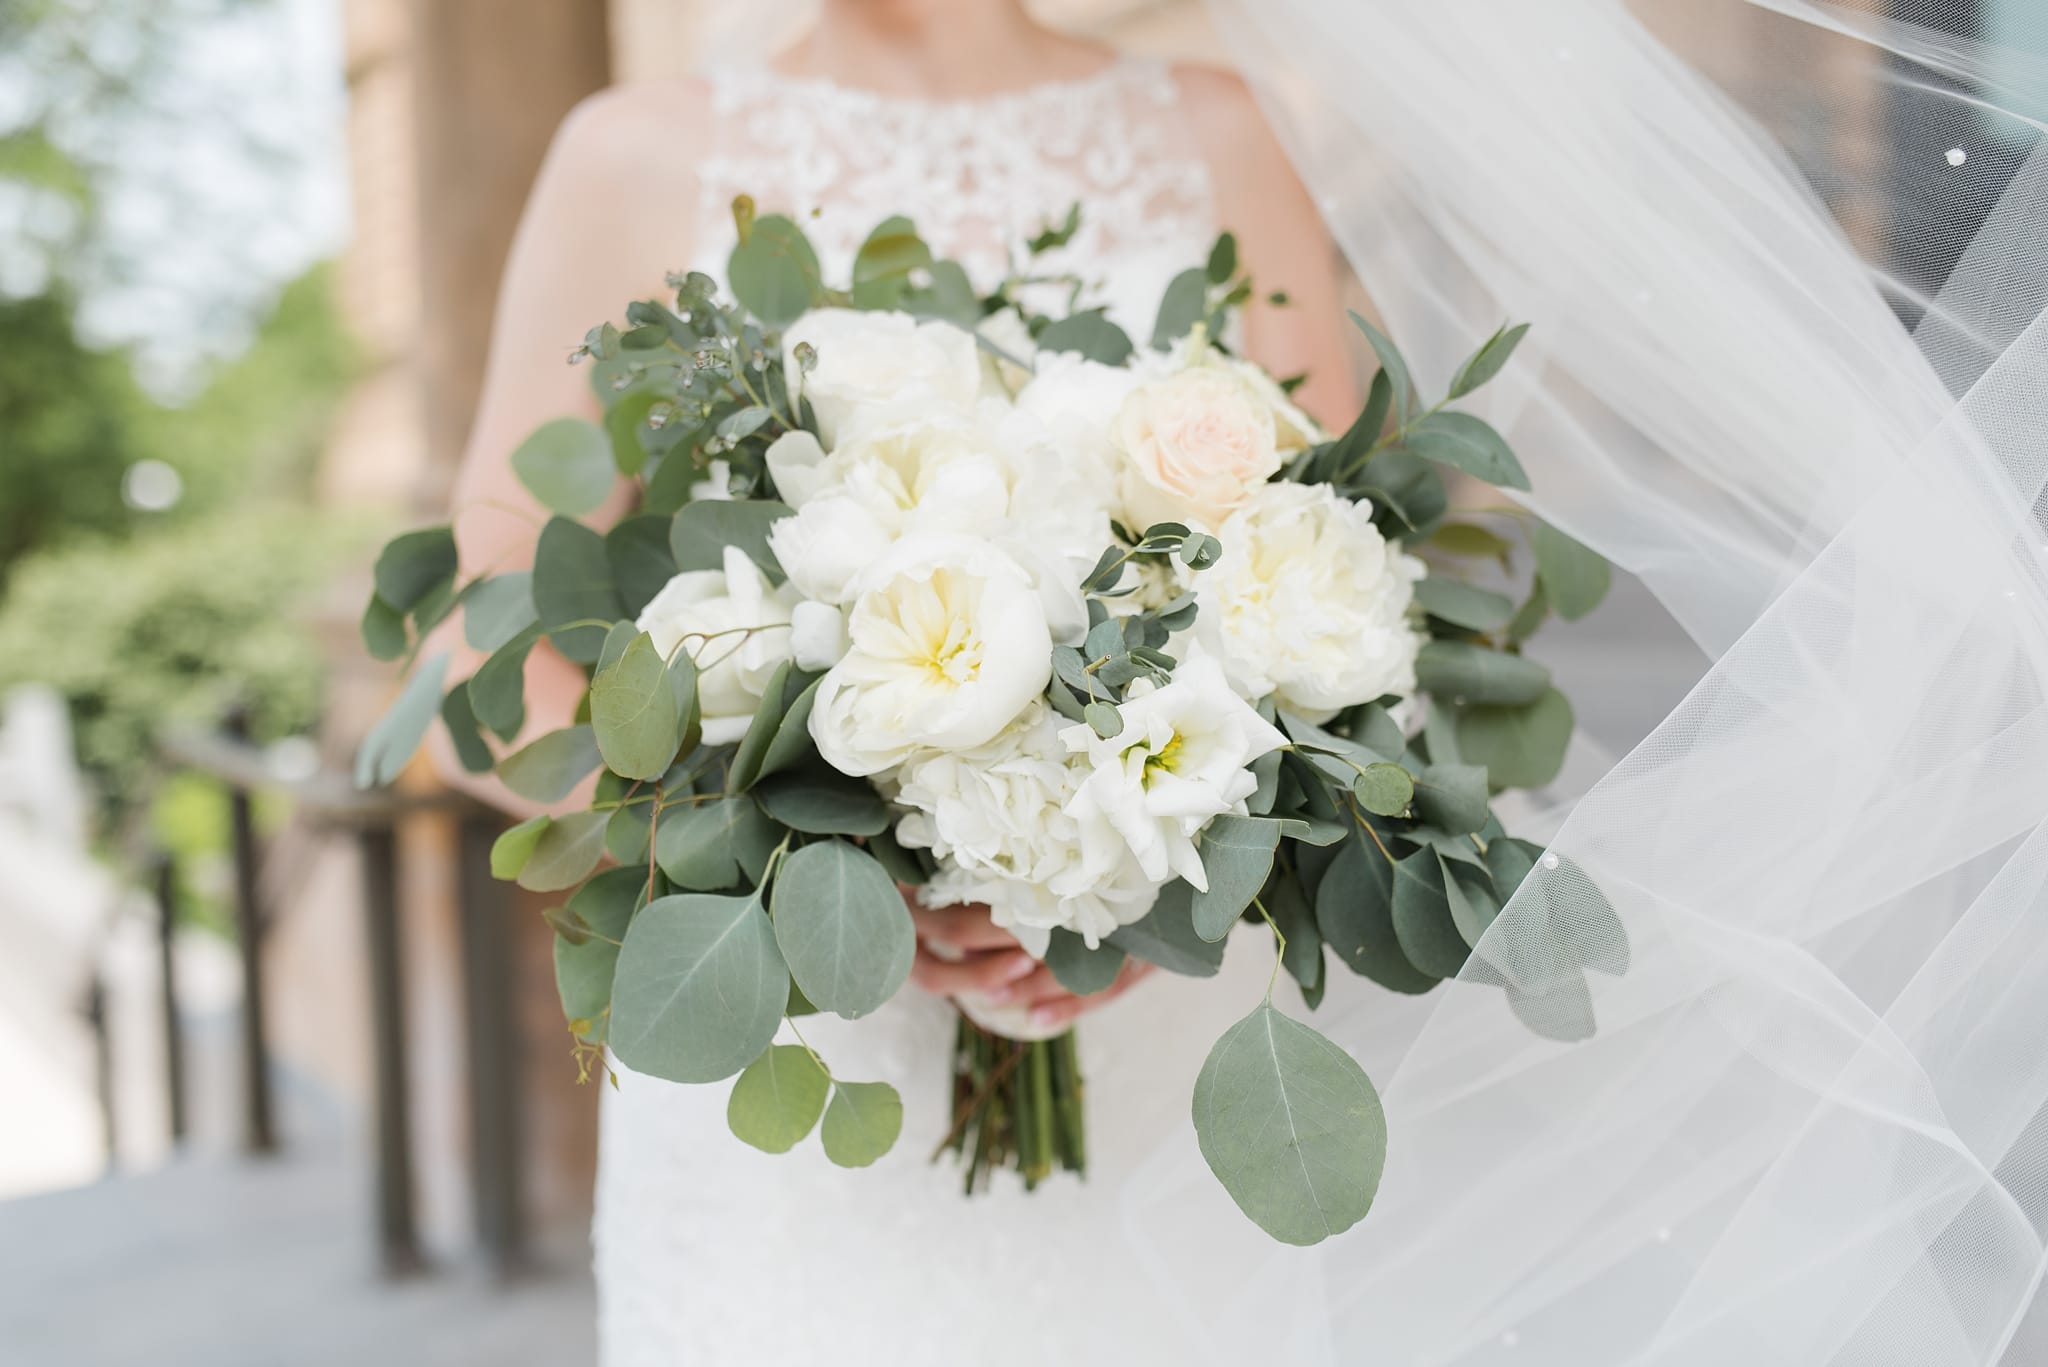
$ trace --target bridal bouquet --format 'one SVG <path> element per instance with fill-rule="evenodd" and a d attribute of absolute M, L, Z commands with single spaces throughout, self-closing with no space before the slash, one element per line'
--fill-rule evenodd
<path fill-rule="evenodd" d="M 589 807 L 513 827 L 492 852 L 498 876 L 571 895 L 552 913 L 561 998 L 586 1064 L 604 1048 L 636 1071 L 691 1084 L 733 1078 L 729 1122 L 741 1140 L 780 1153 L 816 1130 L 834 1163 L 871 1164 L 899 1137 L 903 1106 L 886 1082 L 841 1077 L 802 1038 L 805 1013 L 870 1014 L 905 985 L 916 943 L 904 888 L 932 906 L 979 902 L 1075 994 L 1106 990 L 1130 956 L 1183 975 L 1212 976 L 1241 921 L 1263 928 L 1312 1007 L 1333 959 L 1395 992 L 1420 993 L 1453 974 L 1542 851 L 1500 829 L 1492 796 L 1554 778 L 1574 722 L 1569 704 L 1520 645 L 1548 615 L 1582 616 L 1606 590 L 1605 562 L 1513 506 L 1454 511 L 1443 472 L 1526 489 L 1519 462 L 1491 426 L 1450 406 L 1499 373 L 1527 329 L 1502 329 L 1476 350 L 1439 403 L 1423 404 L 1392 341 L 1356 319 L 1380 364 L 1363 411 L 1344 433 L 1325 434 L 1277 381 L 1227 348 L 1233 314 L 1252 294 L 1229 236 L 1167 289 L 1150 336 L 1136 343 L 1071 287 L 1056 318 L 1028 258 L 989 296 L 896 217 L 866 240 L 845 288 L 828 283 L 797 224 L 741 202 L 728 303 L 697 273 L 584 340 L 606 418 L 549 422 L 511 455 L 516 474 L 550 511 L 531 570 L 460 581 L 448 527 L 406 533 L 381 554 L 363 632 L 375 654 L 409 660 L 412 678 L 361 751 L 360 781 L 388 782 L 439 715 L 465 764 L 539 803 L 559 804 L 595 774 Z M 1353 1059 L 1272 1004 L 1272 985 L 1212 1051 L 1192 1098 L 1202 1152 L 1244 1212 L 1280 1240 L 1310 1244 L 1361 1219 L 1377 1190 L 1387 1138 L 1376 1090 Z M 1032 1039 L 1025 1023 L 969 1001 L 960 1026 L 950 1147 L 975 1182 L 1012 1165 L 1031 1183 L 1086 1159 L 1074 1038 Z M 591 675 L 574 723 L 507 750 L 525 726 L 522 664 L 543 639 Z M 452 687 L 429 635 L 456 611 L 483 665 Z M 639 512 L 603 532 L 583 524 L 623 475 L 640 486 Z M 1034 256 L 1073 234 L 1072 215 L 1029 245 Z"/>

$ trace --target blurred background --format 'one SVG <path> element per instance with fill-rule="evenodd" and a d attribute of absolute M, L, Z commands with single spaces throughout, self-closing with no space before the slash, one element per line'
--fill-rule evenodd
<path fill-rule="evenodd" d="M 382 710 L 394 679 L 356 643 L 373 548 L 405 523 L 439 518 L 480 378 L 496 280 L 528 185 L 559 117 L 599 87 L 688 71 L 713 14 L 694 0 L 0 0 L 0 1361 L 10 1364 L 573 1364 L 593 1358 L 586 1245 L 597 1087 L 578 1085 L 536 907 L 487 877 L 493 818 L 441 792 L 418 765 L 391 794 L 356 794 L 345 779 L 353 744 Z M 1946 154 L 1887 134 L 1887 89 L 1841 91 L 1828 40 L 1765 41 L 1747 7 L 1655 0 L 1640 7 L 1738 93 L 1747 74 L 1795 63 L 1838 114 L 1804 151 L 1858 167 Z M 1556 661 L 1600 744 L 1618 754 L 1660 719 L 1699 662 L 1628 585 Z M 1061 0 L 1046 16 L 1127 47 L 1179 56 L 1214 55 L 1214 39 L 1192 0 Z M 1834 204 L 1851 231 L 1914 241 L 1899 205 L 1869 192 Z M 1971 23 L 2000 34 L 2042 23 L 2034 0 L 1982 0 Z M 1913 18 L 1913 0 L 1870 0 L 1871 11 Z M 1993 156 L 1981 165 L 1987 205 L 2003 183 Z"/>

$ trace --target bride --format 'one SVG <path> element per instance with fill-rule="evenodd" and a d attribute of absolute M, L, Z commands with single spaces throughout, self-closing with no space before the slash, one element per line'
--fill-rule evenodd
<path fill-rule="evenodd" d="M 514 246 L 483 403 L 455 499 L 469 569 L 530 557 L 534 510 L 503 457 L 538 421 L 594 407 L 561 347 L 680 265 L 719 273 L 737 192 L 799 216 L 835 275 L 875 220 L 898 211 L 990 285 L 1010 244 L 1078 201 L 1083 225 L 1060 262 L 1139 329 L 1162 281 L 1231 227 L 1260 286 L 1295 301 L 1251 310 L 1241 344 L 1328 420 L 1349 416 L 1332 235 L 1421 369 L 1438 377 L 1505 316 L 1538 324 L 1491 412 L 1525 455 L 1547 518 L 1640 575 L 1716 664 L 1657 734 L 1585 792 L 1460 979 L 1424 999 L 1332 990 L 1318 1025 L 1383 1077 L 1392 1144 L 1378 1206 L 1357 1230 L 1310 1251 L 1260 1240 L 1203 1173 L 1184 1109 L 1201 1051 L 1242 996 L 1156 975 L 1083 1002 L 1063 993 L 973 908 L 919 913 L 918 988 L 828 1046 L 905 1093 L 905 1140 L 871 1170 L 830 1171 L 815 1150 L 769 1158 L 723 1134 L 723 1093 L 626 1075 L 606 1098 L 597 1234 L 604 1362 L 1107 1362 L 2006 1365 L 2048 1361 L 2048 1313 L 2039 1309 L 2048 1183 L 2048 577 L 2042 573 L 2048 418 L 2048 163 L 2040 122 L 2000 89 L 2040 79 L 2039 65 L 1971 37 L 1975 5 L 1927 0 L 1914 23 L 1834 0 L 1640 0 L 1642 18 L 1742 30 L 1774 48 L 1735 106 L 1614 0 L 1211 0 L 1262 101 L 1225 74 L 1124 59 L 1035 25 L 1015 0 L 824 0 L 807 35 L 759 68 L 600 96 L 565 124 Z M 973 991 L 1081 1024 L 1093 1146 L 1088 1179 L 967 1199 L 922 1159 L 945 1133 L 946 995 Z M 1628 945 L 1563 993 L 1554 966 L 1595 903 L 1628 925 Z M 535 730 L 566 720 L 586 684 L 575 666 L 536 650 L 527 683 Z M 1235 945 L 1224 970 L 1259 988 L 1269 961 Z M 1826 189 L 1824 205 L 1762 125 L 1779 127 Z"/>
<path fill-rule="evenodd" d="M 1015 248 L 1078 203 L 1080 231 L 1034 269 L 1076 275 L 1128 330 L 1143 335 L 1169 278 L 1203 259 L 1221 228 L 1231 228 L 1262 299 L 1245 312 L 1243 346 L 1275 375 L 1307 374 L 1297 399 L 1336 424 L 1356 409 L 1338 302 L 1337 251 L 1241 80 L 1218 71 L 1130 58 L 1035 24 L 1019 0 L 826 0 L 808 34 L 760 69 L 721 69 L 702 79 L 612 90 L 587 102 L 565 122 L 534 191 L 506 274 L 484 393 L 455 497 L 462 557 L 474 566 L 530 563 L 538 509 L 503 457 L 536 424 L 567 412 L 597 412 L 583 377 L 538 339 L 573 338 L 628 299 L 662 294 L 664 274 L 685 267 L 723 276 L 736 194 L 800 217 L 831 278 L 845 278 L 861 239 L 887 215 L 907 213 L 940 254 L 961 261 L 984 289 L 1001 281 Z M 729 1142 L 722 1089 L 683 1088 L 624 1072 L 605 1104 L 596 1232 L 604 1361 L 612 1367 L 684 1361 L 1038 1362 L 1050 1355 L 1127 1363 L 1184 1361 L 1192 1349 L 1160 1330 L 1167 1308 L 1147 1297 L 1136 1269 L 1102 1260 L 1117 1235 L 1113 1192 L 1181 1114 L 1207 1047 L 1256 995 L 1267 965 L 1257 952 L 1233 956 L 1243 993 L 1128 973 L 1111 991 L 1082 999 L 1068 993 L 979 907 L 917 909 L 916 989 L 856 1028 L 825 1020 L 806 1032 L 861 1074 L 889 1080 L 905 1094 L 905 1138 L 876 1169 L 843 1174 L 814 1152 L 773 1158 Z M 963 993 L 1026 1012 L 1034 1029 L 1089 1017 L 1081 1036 L 1092 1091 L 1090 1179 L 964 1201 L 950 1176 L 926 1160 L 948 1130 L 952 1017 L 938 998 Z M 534 735 L 566 723 L 586 683 L 581 670 L 544 648 L 527 667 Z M 489 798 L 514 809 L 520 801 L 493 783 Z"/>

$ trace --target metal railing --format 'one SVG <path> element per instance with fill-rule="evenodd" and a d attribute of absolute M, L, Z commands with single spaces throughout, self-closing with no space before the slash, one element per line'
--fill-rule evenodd
<path fill-rule="evenodd" d="M 368 972 L 373 1086 L 374 1226 L 382 1269 L 390 1276 L 409 1274 L 424 1266 L 415 1211 L 406 1003 L 401 932 L 405 915 L 399 833 L 405 820 L 427 812 L 451 816 L 458 828 L 458 896 L 474 1238 L 489 1267 L 506 1276 L 524 1266 L 527 1234 L 520 1173 L 520 1067 L 506 922 L 507 891 L 490 875 L 489 848 L 506 821 L 499 814 L 457 795 L 359 791 L 343 775 L 324 769 L 303 777 L 279 776 L 265 751 L 232 724 L 220 733 L 174 735 L 162 747 L 171 766 L 217 779 L 229 798 L 234 922 L 242 1000 L 237 1039 L 241 1146 L 251 1157 L 276 1153 L 280 1146 L 266 1030 L 268 1000 L 263 945 L 275 911 L 265 906 L 264 842 L 255 822 L 254 798 L 259 792 L 280 792 L 292 800 L 295 818 L 319 831 L 353 840 L 361 872 L 361 914 Z M 177 869 L 171 856 L 157 850 L 146 860 L 159 920 L 167 1109 L 172 1140 L 182 1141 L 188 1129 L 185 1058 L 173 940 L 178 917 Z M 103 1022 L 96 1022 L 103 1080 L 111 1074 Z"/>

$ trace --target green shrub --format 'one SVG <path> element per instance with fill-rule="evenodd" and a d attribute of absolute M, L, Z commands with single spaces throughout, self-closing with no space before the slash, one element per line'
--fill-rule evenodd
<path fill-rule="evenodd" d="M 145 791 L 160 738 L 173 726 L 213 725 L 231 705 L 247 707 L 253 734 L 265 740 L 307 729 L 318 715 L 323 667 L 319 643 L 295 613 L 320 581 L 334 570 L 348 543 L 344 535 L 312 514 L 288 507 L 254 506 L 179 525 L 127 542 L 87 541 L 30 556 L 20 563 L 0 605 L 0 690 L 34 679 L 58 689 L 71 708 L 80 761 L 99 792 L 109 821 L 119 820 Z"/>

